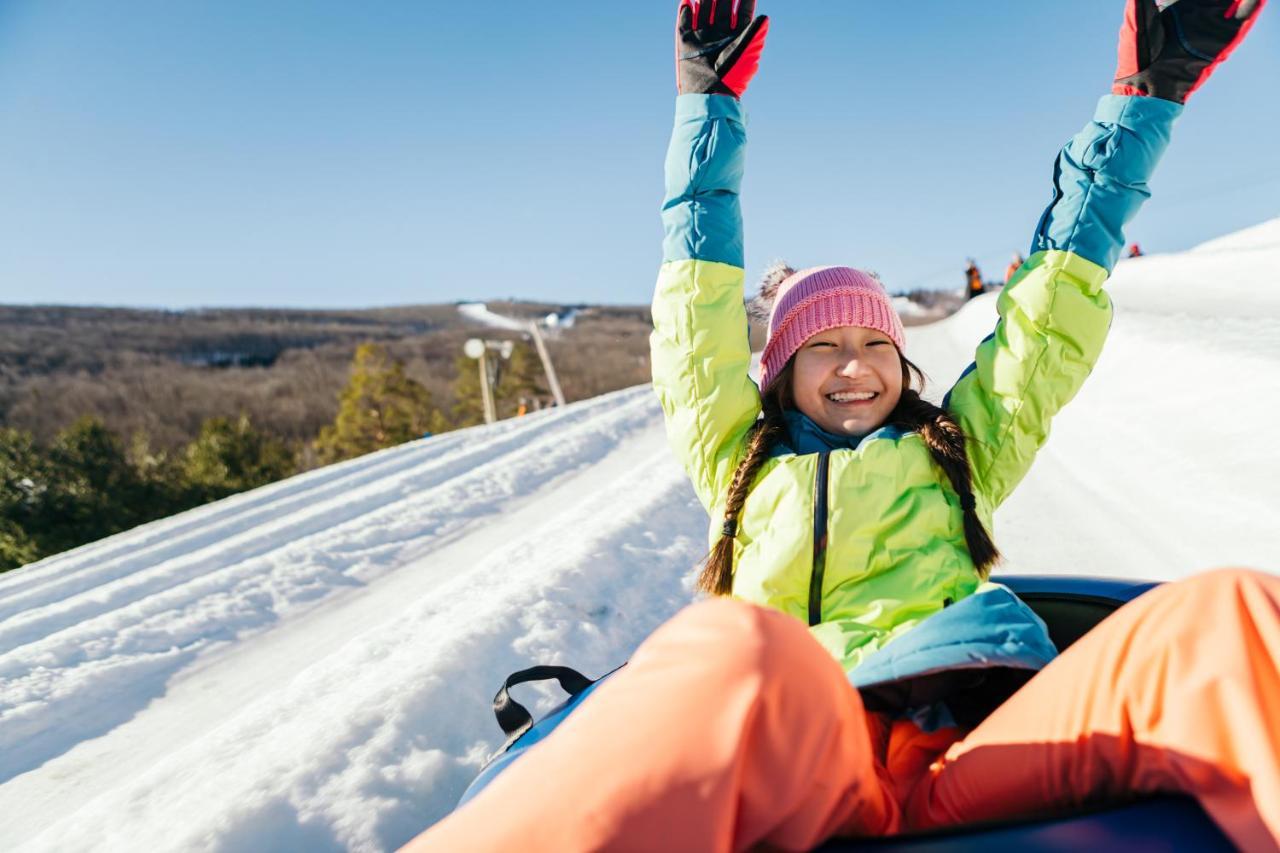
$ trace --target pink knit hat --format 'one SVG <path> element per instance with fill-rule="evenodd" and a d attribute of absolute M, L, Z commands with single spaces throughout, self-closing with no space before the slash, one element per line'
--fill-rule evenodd
<path fill-rule="evenodd" d="M 854 326 L 874 329 L 887 335 L 901 352 L 906 348 L 902 323 L 881 283 L 869 273 L 848 267 L 829 266 L 804 269 L 790 274 L 778 286 L 769 317 L 768 337 L 761 361 L 761 387 L 766 388 L 805 341 L 819 332 L 843 326 Z"/>

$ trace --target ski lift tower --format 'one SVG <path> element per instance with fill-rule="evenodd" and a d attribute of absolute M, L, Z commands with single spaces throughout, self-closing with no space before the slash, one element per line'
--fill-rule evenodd
<path fill-rule="evenodd" d="M 542 336 L 539 330 L 539 321 L 530 321 L 528 325 L 528 331 L 534 342 L 545 372 L 549 386 L 555 400 L 556 405 L 562 407 L 566 405 L 566 401 L 559 384 L 557 375 L 553 366 Z M 548 317 L 548 321 L 557 316 L 553 314 Z"/>

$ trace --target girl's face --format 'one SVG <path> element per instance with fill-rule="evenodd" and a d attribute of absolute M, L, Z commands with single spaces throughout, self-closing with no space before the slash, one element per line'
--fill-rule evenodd
<path fill-rule="evenodd" d="M 899 401 L 903 387 L 903 369 L 897 348 L 887 335 L 875 330 L 861 327 L 847 326 L 824 331 L 813 336 L 802 345 L 795 355 L 792 392 L 796 408 L 825 430 L 834 434 L 852 436 L 866 435 L 883 425 Z"/>

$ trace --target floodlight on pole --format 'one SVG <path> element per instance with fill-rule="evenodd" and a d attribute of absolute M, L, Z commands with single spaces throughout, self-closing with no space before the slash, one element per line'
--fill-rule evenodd
<path fill-rule="evenodd" d="M 494 389 L 497 383 L 500 362 L 496 359 L 491 364 L 488 355 L 492 350 L 499 359 L 506 360 L 510 358 L 514 348 L 514 342 L 509 340 L 501 341 L 494 341 L 477 338 L 471 338 L 464 343 L 464 354 L 477 360 L 480 373 L 481 389 L 485 423 L 494 423 L 497 419 L 495 396 Z"/>
<path fill-rule="evenodd" d="M 477 338 L 470 338 L 464 345 L 464 352 L 467 356 L 477 360 L 480 378 L 483 413 L 485 423 L 490 424 L 496 421 L 496 414 L 491 384 L 487 354 L 488 348 L 484 340 Z"/>

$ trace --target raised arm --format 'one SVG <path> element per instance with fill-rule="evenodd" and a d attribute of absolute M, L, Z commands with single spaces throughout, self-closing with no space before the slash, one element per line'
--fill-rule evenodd
<path fill-rule="evenodd" d="M 666 192 L 662 213 L 665 232 L 664 254 L 653 301 L 652 365 L 654 386 L 663 407 L 670 443 L 689 475 L 704 506 L 710 511 L 722 500 L 741 451 L 742 439 L 760 412 L 759 392 L 748 376 L 750 355 L 743 289 L 742 222 L 738 194 L 742 177 L 745 129 L 739 98 L 757 67 L 768 25 L 767 17 L 753 18 L 754 2 L 745 0 L 733 12 L 731 2 L 706 0 L 699 5 L 687 0 L 680 5 L 677 27 L 677 98 L 675 123 L 666 159 Z"/>
<path fill-rule="evenodd" d="M 1054 197 L 1037 225 L 1028 259 L 997 299 L 999 319 L 994 332 L 978 345 L 974 361 L 943 401 L 966 433 L 976 492 L 992 512 L 1022 479 L 1048 435 L 1051 418 L 1076 395 L 1100 353 L 1113 314 L 1110 299 L 1102 289 L 1124 245 L 1123 230 L 1149 195 L 1148 181 L 1169 142 L 1172 125 L 1187 98 L 1231 52 L 1251 26 L 1265 0 L 1180 0 L 1176 3 L 1129 0 L 1120 34 L 1118 67 L 1112 93 L 1100 99 L 1093 119 L 1065 145 L 1054 164 Z"/>

